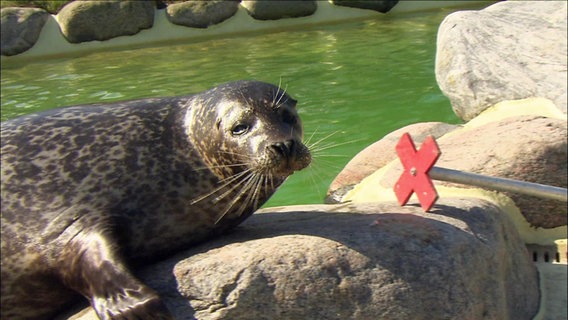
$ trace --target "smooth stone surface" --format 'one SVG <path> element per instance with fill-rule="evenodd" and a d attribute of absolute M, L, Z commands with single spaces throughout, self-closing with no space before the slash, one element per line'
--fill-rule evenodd
<path fill-rule="evenodd" d="M 318 205 L 268 208 L 254 215 L 233 233 L 189 250 L 143 271 L 140 276 L 159 292 L 178 319 L 469 319 L 531 319 L 538 310 L 539 293 L 536 269 L 508 216 L 492 203 L 477 199 L 446 198 L 440 201 L 431 214 L 425 214 L 415 205 L 403 207 L 393 203 Z M 73 319 L 88 319 L 88 311 L 83 311 L 82 317 Z"/>
<path fill-rule="evenodd" d="M 435 166 L 439 167 L 492 176 L 556 186 L 566 188 L 568 183 L 567 154 L 567 124 L 565 120 L 532 115 L 526 115 L 506 118 L 464 130 L 456 130 L 437 139 L 437 143 L 442 153 Z M 548 200 L 516 193 L 504 193 L 513 200 L 528 222 L 535 227 L 552 228 L 567 225 L 567 210 L 565 202 Z M 402 165 L 397 159 L 381 169 L 385 172 L 376 182 L 383 188 L 392 188 L 402 173 Z M 464 189 L 476 187 L 462 184 L 453 184 L 435 180 L 435 185 L 451 186 Z"/>
<path fill-rule="evenodd" d="M 445 136 L 439 142 L 440 146 L 444 152 L 441 157 L 438 166 L 442 167 L 493 176 L 543 184 L 565 188 L 568 188 L 567 149 L 567 122 L 564 120 L 547 118 L 538 116 L 519 116 L 484 125 L 472 130 Z M 530 224 L 536 227 L 551 228 L 568 224 L 568 220 L 566 203 L 555 200 L 549 200 L 517 193 L 505 193 L 514 201 Z M 463 185 L 459 187 L 468 187 Z"/>
<path fill-rule="evenodd" d="M 286 0 L 282 1 L 266 0 L 244 0 L 240 3 L 254 19 L 261 20 L 276 20 L 286 18 L 293 18 L 309 16 L 315 13 L 317 9 L 317 1 L 309 0 Z"/>
<path fill-rule="evenodd" d="M 185 1 L 187 2 L 174 3 L 167 6 L 166 11 L 166 16 L 169 21 L 174 24 L 179 25 L 196 28 L 207 28 L 208 26 L 220 23 L 231 17 L 237 12 L 239 5 L 239 1 Z"/>
<path fill-rule="evenodd" d="M 462 11 L 451 14 L 441 23 L 438 33 L 436 64 L 436 79 L 443 93 L 449 97 L 456 115 L 466 121 L 470 120 L 487 108 L 501 101 L 521 99 L 534 96 L 549 98 L 562 112 L 566 113 L 568 100 L 567 55 L 567 25 L 566 21 L 568 1 L 503 1 L 479 11 Z"/>
<path fill-rule="evenodd" d="M 10 7 L 1 9 L 0 15 L 1 17 L 0 40 L 1 54 L 5 56 L 11 56 L 24 52 L 33 47 L 38 39 L 42 29 L 49 17 L 49 13 L 41 9 L 33 8 L 13 8 Z"/>
<path fill-rule="evenodd" d="M 440 122 L 429 122 L 427 123 L 417 123 L 406 126 L 390 133 L 378 141 L 370 145 L 360 152 L 351 160 L 347 164 L 331 183 L 326 196 L 325 203 L 340 203 L 342 197 L 366 177 L 393 160 L 397 158 L 395 150 L 396 145 L 405 132 L 409 133 L 417 144 L 417 148 L 424 139 L 429 135 L 439 138 L 446 133 L 460 127 L 457 125 L 453 125 Z"/>
<path fill-rule="evenodd" d="M 96 40 L 101 41 L 127 35 L 133 35 L 137 33 L 141 30 L 151 28 L 153 24 L 154 17 L 155 5 L 153 1 L 128 1 L 110 0 L 108 1 L 75 1 L 70 3 L 63 7 L 57 16 L 61 31 L 66 39 L 72 43 L 78 43 Z"/>

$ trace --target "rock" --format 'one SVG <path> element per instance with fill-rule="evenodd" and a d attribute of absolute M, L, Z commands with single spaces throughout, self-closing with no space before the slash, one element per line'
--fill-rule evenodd
<path fill-rule="evenodd" d="M 450 135 L 440 140 L 440 146 L 445 150 L 439 163 L 441 167 L 451 168 L 488 175 L 568 188 L 567 149 L 567 125 L 566 120 L 553 119 L 535 116 L 520 116 L 488 124 L 462 134 Z M 547 200 L 515 193 L 507 193 L 514 201 L 530 224 L 536 227 L 550 228 L 568 224 L 568 220 L 566 203 L 553 200 Z"/>
<path fill-rule="evenodd" d="M 363 179 L 393 160 L 397 158 L 395 147 L 403 133 L 409 132 L 415 141 L 423 141 L 427 135 L 432 135 L 437 139 L 446 133 L 459 127 L 460 126 L 437 122 L 429 122 L 412 124 L 390 133 L 378 141 L 369 146 L 357 154 L 343 169 L 335 178 L 328 189 L 325 201 L 327 203 L 339 203 L 344 195 Z"/>
<path fill-rule="evenodd" d="M 455 113 L 464 120 L 470 120 L 490 106 L 504 100 L 515 100 L 534 96 L 545 97 L 553 101 L 562 112 L 566 113 L 568 97 L 567 60 L 567 1 L 503 1 L 479 11 L 462 11 L 448 15 L 440 26 L 438 34 L 436 64 L 436 79 L 442 91 L 451 101 Z"/>
<path fill-rule="evenodd" d="M 107 1 L 75 1 L 68 4 L 62 8 L 57 17 L 63 34 L 68 41 L 72 43 L 78 43 L 96 40 L 102 41 L 114 38 L 120 36 L 133 35 L 144 29 L 152 28 L 154 17 L 154 1 L 131 1 L 109 0 Z"/>
<path fill-rule="evenodd" d="M 168 5 L 168 4 L 163 1 L 165 0 L 155 0 L 156 8 L 158 10 L 166 9 Z"/>
<path fill-rule="evenodd" d="M 169 21 L 174 24 L 196 28 L 206 28 L 211 25 L 217 24 L 233 16 L 238 11 L 239 1 L 189 1 L 171 4 L 166 8 L 166 16 Z"/>
<path fill-rule="evenodd" d="M 368 9 L 377 11 L 383 13 L 387 13 L 400 1 L 396 0 L 387 0 L 383 1 L 379 0 L 330 0 L 334 5 L 350 7 L 364 9 Z"/>
<path fill-rule="evenodd" d="M 316 1 L 310 0 L 244 0 L 240 3 L 254 19 L 261 20 L 276 20 L 284 18 L 292 18 L 308 16 L 313 14 L 317 9 Z"/>
<path fill-rule="evenodd" d="M 567 154 L 567 124 L 565 120 L 547 118 L 533 115 L 512 117 L 489 123 L 467 130 L 457 130 L 436 140 L 442 153 L 436 165 L 440 167 L 487 175 L 544 184 L 566 188 L 568 183 Z M 559 201 L 549 200 L 513 193 L 506 193 L 513 200 L 529 223 L 534 227 L 551 228 L 566 225 L 568 221 L 566 204 Z M 400 176 L 402 167 L 399 161 L 395 161 L 378 183 L 383 187 L 392 188 Z M 471 188 L 470 186 L 436 181 L 435 185 L 449 185 L 461 188 Z"/>
<path fill-rule="evenodd" d="M 280 319 L 417 319 L 530 319 L 538 312 L 539 290 L 536 269 L 508 216 L 491 203 L 476 199 L 447 199 L 439 202 L 434 213 L 425 214 L 416 206 L 400 207 L 394 203 L 371 204 L 316 205 L 264 209 L 250 218 L 233 233 L 195 248 L 141 272 L 141 277 L 161 294 L 177 319 Z"/>
<path fill-rule="evenodd" d="M 50 16 L 47 12 L 41 9 L 33 8 L 23 8 L 7 7 L 0 10 L 1 22 L 1 34 L 0 39 L 1 54 L 7 56 L 15 55 L 26 51 L 32 47 L 38 39 L 41 31 Z"/>

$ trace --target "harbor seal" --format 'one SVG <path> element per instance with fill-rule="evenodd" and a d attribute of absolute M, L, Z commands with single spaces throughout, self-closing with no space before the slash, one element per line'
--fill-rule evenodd
<path fill-rule="evenodd" d="M 166 98 L 146 99 L 117 103 L 74 106 L 28 115 L 2 123 L 1 134 L 2 167 L 1 186 L 2 231 L 1 238 L 1 319 L 49 319 L 80 295 L 85 296 L 101 319 L 171 319 L 171 315 L 156 293 L 136 278 L 129 269 L 147 263 L 235 227 L 248 217 L 270 197 L 289 175 L 308 166 L 311 160 L 310 152 L 302 142 L 303 131 L 295 100 L 277 86 L 255 81 L 240 81 L 225 84 L 195 95 Z"/>

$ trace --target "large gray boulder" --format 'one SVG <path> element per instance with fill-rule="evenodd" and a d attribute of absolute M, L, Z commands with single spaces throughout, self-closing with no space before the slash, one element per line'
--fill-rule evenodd
<path fill-rule="evenodd" d="M 174 24 L 196 28 L 206 28 L 211 25 L 217 24 L 233 16 L 238 11 L 239 1 L 233 1 L 219 0 L 211 1 L 189 1 L 178 3 L 174 3 L 167 6 L 166 11 L 166 16 L 169 21 Z"/>
<path fill-rule="evenodd" d="M 1 54 L 7 56 L 15 55 L 26 51 L 32 47 L 38 39 L 41 31 L 50 16 L 45 10 L 34 8 L 22 8 L 8 7 L 1 9 L 0 13 L 1 19 L 0 40 Z"/>
<path fill-rule="evenodd" d="M 488 319 L 532 319 L 538 309 L 539 293 L 537 272 L 519 235 L 506 214 L 493 204 L 477 199 L 443 199 L 432 214 L 424 214 L 418 206 L 400 207 L 394 203 L 298 206 L 266 209 L 250 218 L 233 233 L 195 248 L 144 271 L 141 276 L 164 297 L 177 319 L 248 319 L 358 319 Z"/>
<path fill-rule="evenodd" d="M 102 41 L 125 35 L 133 35 L 137 33 L 141 30 L 151 28 L 153 24 L 154 18 L 155 5 L 154 1 L 114 0 L 107 0 L 105 1 L 75 1 L 68 4 L 62 8 L 57 17 L 62 33 L 67 40 L 72 43 L 78 43 L 96 40 Z"/>
<path fill-rule="evenodd" d="M 411 135 L 416 142 L 420 142 L 424 140 L 426 136 L 431 135 L 437 138 L 459 127 L 458 125 L 453 125 L 440 122 L 430 122 L 426 123 L 417 123 L 406 126 L 390 133 L 378 141 L 367 147 L 350 160 L 339 174 L 333 180 L 328 189 L 325 201 L 327 203 L 339 203 L 345 194 L 365 178 L 374 172 L 387 164 L 396 158 L 395 147 L 402 135 L 407 132 Z"/>
<path fill-rule="evenodd" d="M 292 18 L 308 16 L 313 14 L 317 9 L 317 5 L 316 1 L 310 0 L 244 0 L 240 3 L 254 19 L 261 20 L 276 20 L 284 18 Z"/>
<path fill-rule="evenodd" d="M 462 11 L 448 15 L 440 26 L 438 34 L 436 64 L 436 78 L 443 93 L 448 96 L 457 115 L 464 120 L 469 121 L 488 107 L 505 100 L 513 100 L 536 96 L 545 97 L 553 101 L 560 110 L 566 113 L 568 100 L 567 57 L 567 1 L 504 1 L 479 11 Z"/>

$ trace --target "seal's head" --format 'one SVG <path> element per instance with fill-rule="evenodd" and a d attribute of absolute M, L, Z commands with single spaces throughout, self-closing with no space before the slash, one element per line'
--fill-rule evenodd
<path fill-rule="evenodd" d="M 302 125 L 296 109 L 296 102 L 283 90 L 271 84 L 255 81 L 239 81 L 221 85 L 198 96 L 191 101 L 192 107 L 188 109 L 185 122 L 190 138 L 207 164 L 222 180 L 240 173 L 245 172 L 266 177 L 273 183 L 280 183 L 293 172 L 304 168 L 309 165 L 311 158 L 308 148 L 302 143 L 303 133 Z M 217 105 L 212 109 L 210 105 Z"/>

